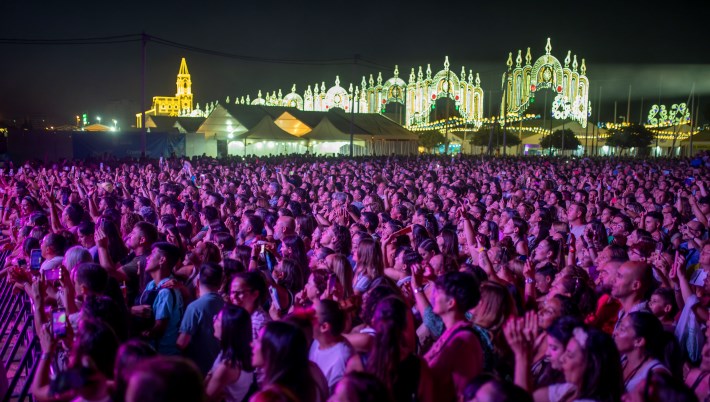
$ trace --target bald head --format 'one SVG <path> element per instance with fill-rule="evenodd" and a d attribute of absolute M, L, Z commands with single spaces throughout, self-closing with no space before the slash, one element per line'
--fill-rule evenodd
<path fill-rule="evenodd" d="M 648 263 L 640 261 L 628 261 L 620 265 L 612 287 L 612 296 L 620 300 L 630 298 L 637 300 L 641 300 L 653 283 L 653 276 L 651 267 Z"/>
<path fill-rule="evenodd" d="M 287 216 L 282 216 L 278 218 L 274 227 L 274 238 L 277 240 L 281 240 L 286 236 L 295 234 L 295 221 L 293 217 Z"/>

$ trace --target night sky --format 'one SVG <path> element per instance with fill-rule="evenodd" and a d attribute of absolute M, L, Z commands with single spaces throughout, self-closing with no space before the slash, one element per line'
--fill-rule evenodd
<path fill-rule="evenodd" d="M 494 108 L 500 101 L 500 84 L 508 53 L 531 47 L 533 61 L 543 54 L 547 36 L 552 38 L 552 54 L 562 62 L 568 50 L 586 60 L 594 110 L 598 99 L 598 89 L 602 87 L 602 120 L 613 120 L 614 101 L 618 102 L 617 116 L 626 114 L 628 92 L 631 85 L 631 121 L 639 121 L 642 96 L 645 116 L 651 103 L 686 101 L 694 82 L 706 123 L 710 118 L 710 50 L 707 17 L 710 6 L 707 2 L 668 1 L 663 7 L 619 2 L 536 2 L 464 1 L 460 2 L 308 1 L 133 1 L 109 2 L 80 0 L 65 2 L 50 1 L 0 0 L 0 39 L 45 39 L 86 38 L 145 33 L 180 43 L 214 51 L 279 60 L 324 60 L 352 58 L 356 54 L 371 65 L 314 63 L 305 65 L 253 62 L 204 54 L 152 43 L 147 46 L 146 106 L 154 95 L 173 96 L 181 56 L 186 57 L 192 78 L 195 101 L 202 106 L 206 102 L 250 94 L 253 100 L 258 89 L 270 92 L 281 88 L 286 95 L 294 82 L 299 93 L 316 82 L 332 86 L 337 73 L 345 89 L 351 81 L 359 85 L 362 76 L 382 71 L 384 80 L 390 78 L 395 64 L 399 64 L 400 76 L 407 80 L 411 68 L 431 63 L 433 74 L 443 68 L 444 56 L 448 54 L 453 72 L 459 73 L 462 65 L 480 74 L 486 97 L 486 115 L 490 98 Z M 53 124 L 69 124 L 77 114 L 88 113 L 92 120 L 99 115 L 106 121 L 116 117 L 123 128 L 134 124 L 132 116 L 140 111 L 141 83 L 141 43 L 59 46 L 0 43 L 0 121 L 44 118 Z"/>

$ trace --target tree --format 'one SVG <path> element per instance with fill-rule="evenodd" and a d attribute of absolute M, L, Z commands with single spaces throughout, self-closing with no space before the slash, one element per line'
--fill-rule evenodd
<path fill-rule="evenodd" d="M 436 130 L 429 130 L 421 133 L 419 139 L 420 145 L 430 151 L 434 148 L 440 145 L 445 143 L 446 139 L 440 131 Z"/>
<path fill-rule="evenodd" d="M 623 150 L 631 148 L 640 148 L 640 154 L 646 154 L 648 148 L 652 143 L 655 137 L 654 133 L 641 125 L 633 124 L 619 129 L 612 129 L 610 132 L 610 136 L 607 140 L 606 145 L 608 146 L 621 148 Z"/>
<path fill-rule="evenodd" d="M 503 139 L 504 135 L 502 128 L 497 126 L 493 128 L 493 134 L 491 137 L 491 127 L 483 127 L 473 134 L 470 143 L 475 146 L 488 147 L 490 141 L 490 147 L 489 151 L 502 146 L 504 141 Z M 510 132 L 509 131 L 505 137 L 506 146 L 510 147 L 519 145 L 521 141 L 517 134 Z"/>
<path fill-rule="evenodd" d="M 568 129 L 562 130 L 556 130 L 551 134 L 543 138 L 540 142 L 541 148 L 554 148 L 558 150 L 575 150 L 582 144 L 577 138 L 572 130 Z M 564 141 L 562 140 L 564 135 Z M 563 148 L 564 143 L 564 149 Z"/>

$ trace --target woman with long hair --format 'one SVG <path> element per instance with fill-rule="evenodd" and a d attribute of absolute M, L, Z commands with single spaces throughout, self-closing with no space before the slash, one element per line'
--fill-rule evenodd
<path fill-rule="evenodd" d="M 431 374 L 426 362 L 415 354 L 414 345 L 410 344 L 405 332 L 414 330 L 408 323 L 407 306 L 399 297 L 391 296 L 379 301 L 372 322 L 375 331 L 373 347 L 364 364 L 365 370 L 383 381 L 394 397 L 396 402 L 423 401 L 434 401 Z"/>
<path fill-rule="evenodd" d="M 346 255 L 340 254 L 333 254 L 326 257 L 325 261 L 329 271 L 336 275 L 338 283 L 342 289 L 336 289 L 336 295 L 335 293 L 336 300 L 342 301 L 346 301 L 350 299 L 354 296 L 353 281 L 353 269 Z"/>
<path fill-rule="evenodd" d="M 665 371 L 679 378 L 682 377 L 682 361 L 680 348 L 674 336 L 664 331 L 660 320 L 650 312 L 636 311 L 628 314 L 624 317 L 614 331 L 613 337 L 620 354 L 626 358 L 622 365 L 624 377 L 624 383 L 627 392 L 631 392 L 645 380 L 649 371 Z"/>
<path fill-rule="evenodd" d="M 384 269 L 381 249 L 375 240 L 366 238 L 361 240 L 358 248 L 357 257 L 357 263 L 353 286 L 355 294 L 362 294 L 366 292 L 374 281 L 384 275 Z"/>
<path fill-rule="evenodd" d="M 503 333 L 503 326 L 509 318 L 517 316 L 517 309 L 514 300 L 506 286 L 495 282 L 486 281 L 480 285 L 480 301 L 475 308 L 471 310 L 473 323 L 482 346 L 484 354 L 483 371 L 499 373 L 502 377 L 512 372 L 513 362 L 512 355 Z"/>
<path fill-rule="evenodd" d="M 457 234 L 455 230 L 448 228 L 444 228 L 436 238 L 437 244 L 442 254 L 450 256 L 458 260 L 459 258 L 459 247 L 458 238 Z"/>
<path fill-rule="evenodd" d="M 263 370 L 262 390 L 254 396 L 252 400 L 273 400 L 272 397 L 278 397 L 284 400 L 296 402 L 301 401 L 325 401 L 327 397 L 318 387 L 311 374 L 311 370 L 320 370 L 309 363 L 307 339 L 303 331 L 292 324 L 280 321 L 273 321 L 266 324 L 252 344 L 253 353 L 252 360 L 252 365 Z"/>
<path fill-rule="evenodd" d="M 297 284 L 301 289 L 308 274 L 308 255 L 303 240 L 297 235 L 289 235 L 282 238 L 281 250 L 283 258 L 290 258 L 296 262 L 299 270 L 302 281 Z"/>
<path fill-rule="evenodd" d="M 565 347 L 565 351 L 561 359 L 561 366 L 566 382 L 542 388 L 536 390 L 533 395 L 536 402 L 548 401 L 553 402 L 561 401 L 566 402 L 585 400 L 601 402 L 616 402 L 620 400 L 624 390 L 623 376 L 619 353 L 612 337 L 604 332 L 579 326 L 573 329 L 572 336 Z"/>
<path fill-rule="evenodd" d="M 226 304 L 223 308 L 213 319 L 214 335 L 220 342 L 220 351 L 211 370 L 207 375 L 205 381 L 208 400 L 231 402 L 242 402 L 254 383 L 255 385 L 254 369 L 252 365 L 252 353 L 250 345 L 252 338 L 251 320 L 248 312 L 244 309 L 234 305 Z"/>

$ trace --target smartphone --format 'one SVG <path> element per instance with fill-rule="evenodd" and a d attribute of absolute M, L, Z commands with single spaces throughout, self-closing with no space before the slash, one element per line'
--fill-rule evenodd
<path fill-rule="evenodd" d="M 67 316 L 65 308 L 58 308 L 53 310 L 52 311 L 52 316 L 51 321 L 52 333 L 55 339 L 64 338 L 67 334 Z"/>
<path fill-rule="evenodd" d="M 282 172 L 281 171 L 281 169 L 279 168 L 275 168 L 275 172 L 278 173 Z"/>
<path fill-rule="evenodd" d="M 31 270 L 39 270 L 41 265 L 42 261 L 41 249 L 33 249 L 30 253 L 30 266 L 29 266 Z"/>
<path fill-rule="evenodd" d="M 281 310 L 282 309 L 280 305 L 278 296 L 278 292 L 276 288 L 270 285 L 269 290 L 269 291 L 273 305 L 279 310 Z"/>
<path fill-rule="evenodd" d="M 44 277 L 46 281 L 52 281 L 50 282 L 59 281 L 62 279 L 62 271 L 59 267 L 54 269 L 44 271 Z"/>
<path fill-rule="evenodd" d="M 100 164 L 100 170 L 103 171 L 104 166 L 103 162 L 101 163 Z"/>
<path fill-rule="evenodd" d="M 662 173 L 664 175 L 669 175 L 670 173 L 670 171 L 668 170 L 663 170 Z"/>
<path fill-rule="evenodd" d="M 688 186 L 692 185 L 693 184 L 695 180 L 694 177 L 689 177 L 685 179 L 685 185 Z"/>
<path fill-rule="evenodd" d="M 337 277 L 335 274 L 331 273 L 329 276 L 327 285 L 328 293 L 332 295 L 336 288 Z"/>

